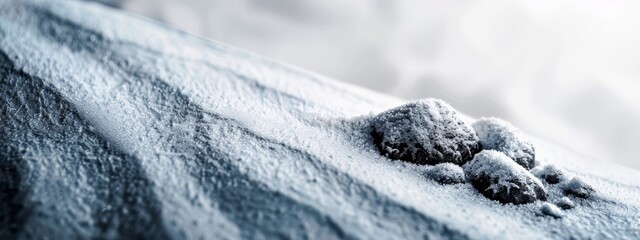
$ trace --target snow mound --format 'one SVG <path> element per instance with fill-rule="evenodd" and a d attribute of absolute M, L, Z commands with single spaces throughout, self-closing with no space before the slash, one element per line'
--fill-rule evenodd
<path fill-rule="evenodd" d="M 470 162 L 466 163 L 463 167 L 468 179 L 470 180 L 473 186 L 487 198 L 503 203 L 524 204 L 533 202 L 537 200 L 546 200 L 546 190 L 540 181 L 525 169 L 521 166 L 517 164 L 504 154 L 494 150 L 484 150 L 474 156 Z"/>
<path fill-rule="evenodd" d="M 465 179 L 465 174 L 463 170 L 460 166 L 450 163 L 442 163 L 434 166 L 427 170 L 426 175 L 428 178 L 443 184 L 451 184 L 464 183 L 466 178 Z"/>
<path fill-rule="evenodd" d="M 471 159 L 480 149 L 478 139 L 471 126 L 463 121 L 456 110 L 443 101 L 436 99 L 424 99 L 408 103 L 399 107 L 391 109 L 374 117 L 371 122 L 374 141 L 380 152 L 388 158 L 402 160 L 413 163 L 434 165 L 440 163 L 448 162 L 460 165 Z"/>
<path fill-rule="evenodd" d="M 594 188 L 590 185 L 584 182 L 581 178 L 577 177 L 575 177 L 569 181 L 562 186 L 563 189 L 565 194 L 572 195 L 581 198 L 588 198 L 595 192 Z"/>
<path fill-rule="evenodd" d="M 555 218 L 560 218 L 564 216 L 564 215 L 561 209 L 551 203 L 545 202 L 541 204 L 541 211 L 543 214 L 551 216 Z"/>
<path fill-rule="evenodd" d="M 562 197 L 561 199 L 556 202 L 556 205 L 561 208 L 567 210 L 567 209 L 571 209 L 575 207 L 575 203 L 570 199 L 567 197 Z"/>
<path fill-rule="evenodd" d="M 540 166 L 534 167 L 531 171 L 533 175 L 545 181 L 550 184 L 555 184 L 559 183 L 565 179 L 566 175 L 564 171 L 556 166 L 551 164 L 547 165 L 543 166 L 545 167 Z"/>
<path fill-rule="evenodd" d="M 515 127 L 509 123 L 501 119 L 490 117 L 492 118 L 481 118 L 472 125 L 478 137 L 483 149 L 495 150 L 503 153 L 515 161 L 524 168 L 529 169 L 533 168 L 535 165 L 535 151 L 532 142 L 522 133 Z"/>

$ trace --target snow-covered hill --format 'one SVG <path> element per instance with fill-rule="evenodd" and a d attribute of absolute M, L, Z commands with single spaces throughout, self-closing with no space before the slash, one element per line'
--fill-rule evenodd
<path fill-rule="evenodd" d="M 5 1 L 0 4 L 0 235 L 4 238 L 85 238 L 264 239 L 268 238 L 361 239 L 407 239 L 430 238 L 476 239 L 555 238 L 640 238 L 640 176 L 637 171 L 621 167 L 601 165 L 540 140 L 534 140 L 538 165 L 551 164 L 590 184 L 596 192 L 587 198 L 570 198 L 575 208 L 560 210 L 542 201 L 519 205 L 505 204 L 487 199 L 469 183 L 443 185 L 427 177 L 432 167 L 390 160 L 379 153 L 366 126 L 369 116 L 400 105 L 403 101 L 338 82 L 216 43 L 208 42 L 145 20 L 92 4 L 69 1 Z M 549 202 L 563 200 L 559 189 L 548 185 Z"/>

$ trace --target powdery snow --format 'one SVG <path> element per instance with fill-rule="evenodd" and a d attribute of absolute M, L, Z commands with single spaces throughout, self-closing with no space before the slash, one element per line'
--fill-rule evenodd
<path fill-rule="evenodd" d="M 552 204 L 547 202 L 543 202 L 541 206 L 541 212 L 544 214 L 551 216 L 555 218 L 560 218 L 564 216 L 563 211 L 555 205 Z"/>
<path fill-rule="evenodd" d="M 451 184 L 464 183 L 466 179 L 465 174 L 463 170 L 460 166 L 450 163 L 441 163 L 429 168 L 425 174 L 428 178 L 443 184 Z"/>

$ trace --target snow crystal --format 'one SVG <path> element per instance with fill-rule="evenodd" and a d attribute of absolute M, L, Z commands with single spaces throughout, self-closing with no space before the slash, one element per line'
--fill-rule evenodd
<path fill-rule="evenodd" d="M 464 171 L 474 187 L 486 197 L 493 200 L 497 200 L 503 203 L 523 204 L 533 202 L 537 200 L 546 200 L 546 190 L 540 181 L 525 169 L 516 163 L 503 153 L 493 150 L 484 150 L 479 153 L 469 162 L 463 165 Z"/>
<path fill-rule="evenodd" d="M 506 121 L 496 118 L 482 118 L 472 125 L 478 137 L 483 149 L 497 150 L 503 153 L 515 161 L 520 165 L 527 169 L 533 168 L 535 164 L 535 151 L 533 145 L 529 139 L 515 127 Z"/>
<path fill-rule="evenodd" d="M 545 181 L 550 184 L 556 184 L 560 182 L 565 179 L 565 174 L 563 170 L 554 165 L 549 164 L 543 167 L 539 166 L 532 169 L 531 171 L 533 175 Z"/>
<path fill-rule="evenodd" d="M 443 184 L 454 184 L 461 183 L 465 182 L 465 174 L 463 170 L 460 166 L 450 163 L 441 163 L 443 164 L 438 164 L 429 169 L 426 173 L 427 177 L 433 180 Z"/>
<path fill-rule="evenodd" d="M 571 200 L 567 197 L 563 197 L 555 203 L 557 204 L 556 205 L 561 208 L 566 210 L 567 209 L 571 209 L 575 207 L 575 205 L 572 200 Z"/>
<path fill-rule="evenodd" d="M 475 153 L 480 152 L 480 145 L 478 139 L 471 126 L 462 120 L 456 110 L 443 101 L 436 99 L 424 99 L 409 103 L 399 107 L 391 109 L 374 117 L 371 122 L 373 139 L 382 154 L 392 159 L 398 159 L 413 163 L 434 165 L 439 163 L 448 162 L 460 165 L 471 159 Z"/>
<path fill-rule="evenodd" d="M 593 187 L 586 183 L 581 179 L 577 177 L 575 177 L 572 179 L 567 183 L 563 186 L 564 193 L 569 195 L 573 195 L 580 198 L 587 198 L 591 196 L 595 191 Z"/>
<path fill-rule="evenodd" d="M 544 214 L 551 216 L 555 218 L 560 218 L 564 215 L 561 209 L 551 203 L 545 202 L 541 205 L 541 212 Z"/>

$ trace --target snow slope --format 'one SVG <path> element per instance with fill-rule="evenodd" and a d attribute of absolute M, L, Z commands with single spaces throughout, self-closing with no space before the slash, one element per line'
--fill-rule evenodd
<path fill-rule="evenodd" d="M 364 126 L 368 115 L 400 105 L 403 101 L 338 82 L 216 43 L 208 42 L 136 17 L 82 2 L 33 0 L 0 2 L 0 238 L 91 238 L 264 239 L 268 238 L 361 239 L 406 239 L 429 238 L 476 239 L 551 238 L 640 238 L 640 177 L 636 170 L 586 163 L 582 157 L 540 140 L 535 140 L 536 160 L 542 164 L 551 163 L 588 182 L 597 191 L 590 199 L 575 199 L 575 208 L 563 211 L 561 219 L 544 215 L 541 210 L 550 208 L 541 202 L 521 205 L 505 205 L 485 198 L 469 184 L 443 185 L 429 179 L 423 174 L 430 168 L 390 160 L 380 155 Z M 549 187 L 550 195 L 560 199 L 559 190 Z"/>

